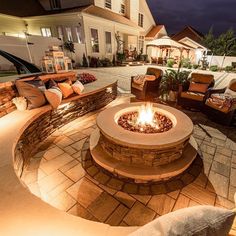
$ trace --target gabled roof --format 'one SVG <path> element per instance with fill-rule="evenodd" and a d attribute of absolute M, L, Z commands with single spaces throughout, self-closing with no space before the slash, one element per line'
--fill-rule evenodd
<path fill-rule="evenodd" d="M 132 27 L 139 28 L 139 26 L 127 18 L 119 14 L 113 12 L 109 10 L 92 5 L 81 11 L 84 13 L 85 13 L 99 17 L 119 23 L 131 26 Z"/>
<path fill-rule="evenodd" d="M 28 16 L 41 15 L 46 13 L 45 9 L 42 6 L 38 1 L 34 0 L 4 0 L 6 1 L 1 1 L 0 6 L 0 13 L 8 15 L 16 16 L 21 17 Z"/>
<path fill-rule="evenodd" d="M 203 34 L 198 31 L 192 27 L 190 26 L 185 27 L 183 30 L 182 30 L 173 36 L 172 35 L 172 39 L 176 40 L 177 41 L 178 41 L 186 37 L 187 37 L 199 43 L 201 42 L 203 38 Z"/>
<path fill-rule="evenodd" d="M 162 28 L 163 30 L 164 25 L 155 25 L 157 26 L 153 26 L 153 28 L 149 31 L 145 37 L 148 38 L 154 38 L 161 30 Z"/>

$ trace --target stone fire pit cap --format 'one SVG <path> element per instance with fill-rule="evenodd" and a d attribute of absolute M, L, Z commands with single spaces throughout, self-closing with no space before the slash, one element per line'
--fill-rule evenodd
<path fill-rule="evenodd" d="M 109 108 L 103 111 L 98 115 L 97 120 L 97 125 L 103 135 L 112 141 L 118 144 L 130 147 L 139 148 L 150 149 L 167 148 L 176 144 L 182 143 L 183 141 L 188 139 L 191 135 L 193 131 L 193 124 L 191 120 L 187 115 L 180 111 L 172 107 L 160 104 L 153 103 L 153 107 L 156 111 L 161 113 L 165 115 L 171 119 L 173 123 L 173 127 L 168 131 L 162 133 L 148 134 L 139 133 L 126 130 L 117 124 L 117 120 L 120 115 L 130 111 L 133 111 L 145 103 L 143 102 L 139 102 L 137 103 L 123 104 Z"/>

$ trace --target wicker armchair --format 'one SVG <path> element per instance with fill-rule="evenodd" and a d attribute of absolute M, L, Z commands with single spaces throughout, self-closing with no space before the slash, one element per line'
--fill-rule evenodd
<path fill-rule="evenodd" d="M 191 77 L 190 82 L 185 85 L 185 87 L 181 86 L 179 88 L 177 102 L 180 106 L 190 109 L 195 109 L 200 110 L 203 108 L 206 95 L 208 93 L 205 93 L 197 91 L 190 91 L 190 84 L 192 83 L 196 84 L 207 85 L 207 89 L 212 88 L 214 85 L 214 76 L 209 74 L 206 74 L 192 73 Z"/>
<path fill-rule="evenodd" d="M 232 80 L 228 86 L 228 87 L 221 89 L 210 89 L 207 94 L 204 106 L 203 112 L 210 118 L 214 121 L 221 124 L 229 126 L 230 125 L 233 123 L 234 119 L 236 119 L 236 104 L 232 104 L 231 107 L 222 106 L 218 106 L 212 102 L 212 99 L 210 99 L 213 94 L 224 94 L 227 88 L 228 88 L 233 91 L 236 92 L 236 79 Z"/>
<path fill-rule="evenodd" d="M 159 96 L 159 88 L 161 80 L 163 73 L 163 71 L 159 69 L 150 67 L 147 70 L 146 75 L 153 75 L 157 78 L 153 81 L 145 81 L 143 85 L 141 86 L 137 86 L 134 82 L 134 77 L 135 76 L 131 77 L 131 93 L 136 96 L 137 99 L 142 100 L 150 100 L 154 98 Z"/>

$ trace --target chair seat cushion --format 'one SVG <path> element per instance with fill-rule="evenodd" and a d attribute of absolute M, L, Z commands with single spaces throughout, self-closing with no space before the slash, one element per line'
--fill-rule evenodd
<path fill-rule="evenodd" d="M 202 102 L 204 98 L 204 94 L 195 92 L 191 92 L 185 91 L 187 92 L 181 92 L 181 95 L 179 95 L 183 98 L 185 98 L 193 100 L 200 101 Z"/>
<path fill-rule="evenodd" d="M 232 98 L 232 97 L 225 93 L 226 94 L 221 93 L 223 94 L 212 94 L 210 98 L 207 99 L 206 104 L 208 106 L 214 109 L 218 110 L 222 112 L 227 113 L 233 109 L 235 109 L 236 103 L 236 99 Z"/>
<path fill-rule="evenodd" d="M 143 84 L 140 85 L 133 82 L 132 84 L 132 88 L 134 88 L 141 91 L 143 90 Z"/>

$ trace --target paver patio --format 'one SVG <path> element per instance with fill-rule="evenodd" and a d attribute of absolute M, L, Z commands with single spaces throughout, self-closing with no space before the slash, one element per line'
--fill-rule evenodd
<path fill-rule="evenodd" d="M 55 133 L 45 141 L 39 151 L 35 156 L 39 161 L 42 157 L 38 171 L 37 165 L 30 166 L 25 174 L 24 180 L 27 182 L 31 191 L 55 207 L 74 215 L 78 215 L 87 219 L 108 223 L 112 225 L 142 225 L 150 221 L 159 216 L 181 208 L 202 204 L 206 204 L 224 207 L 230 209 L 234 207 L 233 196 L 236 186 L 236 157 L 235 128 L 224 128 L 208 121 L 206 117 L 200 113 L 186 112 L 189 116 L 194 116 L 196 121 L 200 122 L 212 137 L 210 138 L 196 123 L 194 129 L 194 137 L 198 142 L 204 166 L 201 172 L 193 182 L 178 190 L 172 192 L 149 195 L 130 194 L 119 191 L 122 187 L 122 183 L 113 178 L 110 178 L 105 175 L 97 168 L 93 166 L 89 169 L 89 174 L 86 174 L 81 164 L 81 151 L 86 143 L 85 141 L 89 135 L 88 129 L 91 133 L 96 127 L 95 123 L 96 113 L 83 119 L 79 118 Z M 64 139 L 74 141 L 67 142 L 67 146 L 62 145 L 58 141 L 62 135 Z M 135 191 L 136 186 L 131 184 L 126 186 L 130 192 Z M 129 97 L 117 98 L 115 103 L 127 101 Z M 75 135 L 74 131 L 78 132 L 76 137 L 81 137 L 74 140 L 70 137 Z M 137 213 L 142 213 L 142 217 L 137 217 Z M 216 144 L 216 140 L 220 141 L 220 146 Z M 86 123 L 85 129 L 80 128 Z M 36 178 L 34 173 L 37 172 Z"/>
<path fill-rule="evenodd" d="M 133 184 L 126 184 L 103 173 L 98 167 L 88 163 L 89 167 L 85 171 L 82 165 L 83 161 L 83 157 L 87 155 L 89 134 L 96 128 L 96 117 L 99 111 L 77 119 L 55 132 L 46 140 L 42 144 L 35 155 L 28 169 L 24 174 L 23 179 L 29 188 L 31 192 L 50 204 L 59 209 L 84 218 L 96 221 L 105 222 L 111 225 L 143 225 L 158 217 L 167 213 L 181 208 L 204 204 L 218 206 L 230 209 L 234 208 L 234 203 L 233 196 L 236 191 L 236 128 L 229 128 L 218 125 L 208 120 L 206 116 L 199 112 L 183 111 L 193 119 L 194 127 L 194 136 L 199 146 L 199 153 L 203 165 L 200 170 L 193 168 L 182 177 L 180 181 L 173 182 L 167 186 L 163 185 L 151 187 L 152 195 L 146 186 L 139 186 L 137 191 L 137 186 Z M 119 83 L 123 90 L 129 91 L 127 78 L 130 74 L 134 74 L 134 70 L 138 73 L 146 68 L 142 67 L 138 68 L 132 68 L 129 74 L 123 75 L 127 72 L 119 71 L 120 75 L 116 75 L 119 79 Z M 110 106 L 125 102 L 129 102 L 130 98 L 129 94 L 125 95 L 123 94 L 118 97 Z M 95 73 L 102 73 L 98 69 Z"/>

